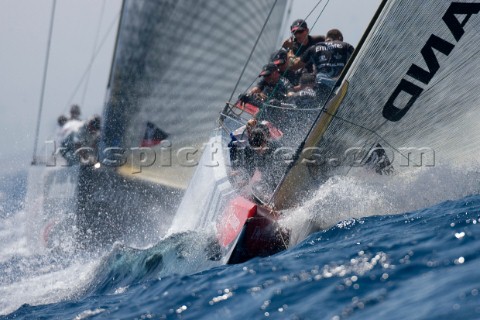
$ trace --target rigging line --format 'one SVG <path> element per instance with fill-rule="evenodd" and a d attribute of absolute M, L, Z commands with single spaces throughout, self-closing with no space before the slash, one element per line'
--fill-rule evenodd
<path fill-rule="evenodd" d="M 392 148 L 392 149 L 396 151 L 401 155 L 403 156 L 404 155 L 400 152 L 400 150 L 395 147 L 390 143 L 381 135 L 374 130 L 371 129 L 361 125 L 355 123 L 349 120 L 343 118 L 334 114 L 329 113 L 329 112 L 324 109 L 324 110 L 321 111 L 323 112 L 331 117 L 339 120 L 352 125 L 353 126 L 360 128 L 366 131 L 371 133 L 376 136 L 380 139 L 385 142 L 385 144 Z M 379 127 L 385 124 L 389 120 L 385 120 L 385 122 L 381 125 Z"/>
<path fill-rule="evenodd" d="M 310 36 L 310 33 L 313 28 L 323 14 L 330 0 L 327 0 L 327 1 L 323 8 L 317 17 L 315 21 L 309 30 L 308 36 Z M 311 11 L 304 20 L 308 18 L 313 12 L 316 8 L 318 6 L 323 2 L 323 0 L 319 0 L 319 1 L 315 7 Z M 296 53 L 295 51 L 295 57 L 300 52 L 304 45 L 303 43 L 300 43 L 300 45 L 297 51 Z M 289 65 L 284 73 L 284 74 L 287 72 L 290 67 Z"/>
<path fill-rule="evenodd" d="M 309 17 L 316 9 L 322 2 L 324 0 L 319 0 L 312 10 L 309 13 L 304 19 L 305 20 L 309 18 Z M 318 18 L 317 19 L 318 21 Z"/>
<path fill-rule="evenodd" d="M 321 16 L 322 16 L 324 11 L 329 3 L 329 0 L 327 0 L 327 2 L 317 17 L 314 23 L 309 30 L 308 36 L 310 36 L 310 33 L 313 28 L 318 21 Z M 319 0 L 315 6 L 305 18 L 304 20 L 308 19 L 308 18 L 316 9 L 323 1 L 324 0 Z M 304 46 L 303 43 L 300 43 L 300 45 L 297 51 L 296 53 L 295 51 L 295 56 L 297 56 L 297 55 L 303 47 Z M 288 67 L 285 73 L 287 72 L 289 67 Z"/>
<path fill-rule="evenodd" d="M 323 14 L 330 0 L 327 0 L 323 8 L 317 17 L 315 21 L 309 30 L 308 36 L 310 36 L 310 33 L 313 28 Z M 324 0 L 319 0 L 319 1 L 306 17 L 304 20 L 306 20 L 323 1 Z M 302 44 L 304 43 L 300 43 L 300 45 L 297 51 L 296 53 L 295 51 L 295 57 L 300 52 L 304 45 Z M 289 71 L 290 67 L 290 65 L 287 65 L 287 67 L 282 76 L 286 76 L 284 75 Z M 277 87 L 273 90 L 275 91 Z M 329 97 L 331 94 L 330 92 L 330 94 Z"/>
<path fill-rule="evenodd" d="M 319 0 L 315 6 L 314 7 L 303 20 L 305 20 L 309 18 L 320 4 L 324 1 L 323 0 Z M 319 19 L 328 4 L 329 0 L 328 0 L 321 12 L 319 14 L 317 18 L 311 28 L 309 28 L 309 30 L 308 37 L 310 34 L 310 32 L 313 27 L 315 24 Z M 295 54 L 295 55 L 300 51 L 303 46 L 303 43 L 301 43 L 299 48 Z M 293 39 L 292 40 L 293 42 Z"/>
<path fill-rule="evenodd" d="M 311 28 L 315 27 L 314 26 L 322 15 L 326 8 L 329 3 L 330 0 L 327 0 L 327 1 L 322 10 L 317 17 L 314 23 Z M 269 95 L 266 100 L 267 101 L 274 95 L 278 88 L 280 81 L 278 81 L 276 85 L 272 91 Z M 319 0 L 312 10 L 310 12 L 305 19 L 307 19 L 314 11 L 323 1 L 324 0 Z M 303 47 L 303 43 L 300 43 L 300 45 L 296 52 L 295 51 L 295 56 L 298 56 L 297 55 Z M 284 77 L 289 70 L 291 66 L 287 65 L 287 69 L 283 72 L 282 77 Z M 310 30 L 309 28 L 309 32 L 307 36 L 310 36 Z M 262 107 L 262 111 L 260 112 L 263 112 L 263 104 Z"/>
<path fill-rule="evenodd" d="M 101 23 L 103 19 L 104 12 L 105 6 L 105 0 L 103 0 L 100 14 L 97 26 L 97 29 L 93 46 L 92 52 L 91 61 L 95 59 L 95 52 L 97 45 L 100 32 Z M 83 92 L 81 102 L 81 106 L 85 105 L 84 104 L 85 98 L 87 91 L 91 72 L 91 68 L 88 73 Z"/>
<path fill-rule="evenodd" d="M 110 33 L 113 27 L 118 20 L 120 16 L 120 11 L 115 18 L 114 18 L 104 36 L 101 41 L 100 45 L 96 51 L 94 57 L 89 63 L 86 69 L 76 87 L 74 91 L 70 97 L 65 107 L 65 111 L 71 103 L 72 103 L 73 99 L 78 91 L 87 74 L 91 68 L 95 59 L 99 53 L 106 42 L 106 39 Z"/>
<path fill-rule="evenodd" d="M 319 0 L 312 10 L 311 10 L 305 18 L 306 19 L 310 16 L 323 1 L 324 0 Z M 278 87 L 278 81 L 277 84 L 274 89 L 271 93 L 267 98 L 266 101 L 274 94 Z M 317 18 L 315 22 L 316 23 L 322 14 L 328 4 L 329 0 L 327 2 L 327 3 L 322 10 Z M 289 68 L 289 65 L 282 75 L 284 78 L 285 74 L 288 72 Z M 254 79 L 250 84 L 248 87 L 249 88 L 255 83 L 256 79 Z M 303 44 L 301 44 L 300 47 L 296 53 L 297 54 L 300 50 L 302 48 Z M 263 105 L 263 103 L 261 107 L 260 115 L 263 111 Z M 230 102 L 233 95 L 233 92 L 232 95 L 229 101 Z M 247 90 L 244 91 L 244 92 L 245 93 Z"/>
<path fill-rule="evenodd" d="M 316 19 L 312 25 L 310 29 L 314 29 L 313 28 L 317 23 L 319 19 L 325 10 L 330 1 L 331 0 L 327 0 L 327 1 L 319 15 L 318 15 Z M 320 2 L 319 5 L 321 2 L 320 0 Z M 307 17 L 308 19 L 308 16 Z"/>
<path fill-rule="evenodd" d="M 285 249 L 288 249 L 288 247 L 287 243 L 284 238 L 283 234 L 282 229 L 279 224 L 278 221 L 275 221 L 275 225 L 276 229 L 277 230 L 279 235 L 280 235 L 280 239 L 281 239 Z"/>
<path fill-rule="evenodd" d="M 41 94 L 37 119 L 36 131 L 35 135 L 33 155 L 31 164 L 34 165 L 37 163 L 37 151 L 39 134 L 41 118 L 43 106 L 46 81 L 48 69 L 49 57 L 50 53 L 51 41 L 53 30 L 54 21 L 56 4 L 56 0 L 52 0 L 52 7 L 47 45 L 47 48 L 45 60 L 42 84 Z"/>
<path fill-rule="evenodd" d="M 317 7 L 321 4 L 323 0 L 319 0 L 312 10 L 309 13 L 305 18 L 306 19 L 314 12 Z M 254 79 L 248 87 L 249 88 L 255 83 L 256 79 Z M 287 73 L 288 69 L 288 67 L 282 75 L 283 76 Z M 291 5 L 292 7 L 293 3 L 293 0 L 292 0 Z M 291 7 L 287 10 L 291 11 Z M 318 16 L 317 21 L 319 18 Z M 247 90 L 243 91 L 246 92 Z M 323 9 L 322 12 L 323 14 Z M 321 16 L 321 13 L 320 14 Z"/>
<path fill-rule="evenodd" d="M 266 19 L 258 36 L 256 40 L 248 58 L 243 68 L 235 86 L 228 101 L 230 103 L 236 90 L 250 61 L 252 57 L 258 43 L 265 29 L 268 22 L 273 11 L 276 6 L 278 0 L 275 0 L 273 5 Z"/>

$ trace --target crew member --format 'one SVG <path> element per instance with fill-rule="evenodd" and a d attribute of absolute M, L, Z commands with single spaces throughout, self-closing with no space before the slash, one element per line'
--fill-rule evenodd
<path fill-rule="evenodd" d="M 261 78 L 253 88 L 249 91 L 248 95 L 258 95 L 264 102 L 268 102 L 272 100 L 283 101 L 286 99 L 288 93 L 293 90 L 291 84 L 286 78 L 282 77 L 277 67 L 274 63 L 267 63 L 262 69 L 259 75 Z"/>
<path fill-rule="evenodd" d="M 354 50 L 353 46 L 343 41 L 343 34 L 337 29 L 333 29 L 327 32 L 326 41 L 319 43 L 305 51 L 303 55 L 299 58 L 294 59 L 291 67 L 295 70 L 303 67 L 308 63 L 313 63 L 316 70 L 316 81 L 318 86 L 325 85 L 332 88 L 348 61 Z"/>
<path fill-rule="evenodd" d="M 257 170 L 260 174 L 260 178 L 257 182 L 267 187 L 269 191 L 272 191 L 279 181 L 283 172 L 284 168 L 275 156 L 275 152 L 281 147 L 277 140 L 270 139 L 268 129 L 264 127 L 255 127 L 250 133 L 248 140 L 248 145 L 237 151 L 242 153 L 238 160 L 240 160 L 232 163 L 232 175 L 236 176 L 246 174 L 247 179 L 244 183 L 253 178 L 254 175 Z"/>
<path fill-rule="evenodd" d="M 79 106 L 75 104 L 73 104 L 70 109 L 70 120 L 74 119 L 76 120 L 80 120 L 80 117 L 81 111 Z"/>
<path fill-rule="evenodd" d="M 297 19 L 291 25 L 290 29 L 292 36 L 283 42 L 282 47 L 286 49 L 289 53 L 291 57 L 299 57 L 309 48 L 313 46 L 318 43 L 326 41 L 324 35 L 311 36 L 309 33 L 309 29 L 306 22 L 301 19 Z"/>
<path fill-rule="evenodd" d="M 271 60 L 277 67 L 282 77 L 286 78 L 291 84 L 294 88 L 299 85 L 299 80 L 302 74 L 302 70 L 294 70 L 289 67 L 289 62 L 288 52 L 286 48 L 282 48 L 272 54 Z"/>
<path fill-rule="evenodd" d="M 64 128 L 64 125 L 67 123 L 68 119 L 65 115 L 60 115 L 57 119 L 58 128 L 57 128 L 55 136 L 55 141 L 58 146 L 60 145 L 66 136 L 66 132 Z"/>
<path fill-rule="evenodd" d="M 295 92 L 289 94 L 289 99 L 288 101 L 292 103 L 298 108 L 306 109 L 311 108 L 319 108 L 319 97 L 315 89 L 316 79 L 315 75 L 310 73 L 303 73 L 300 78 L 300 83 Z"/>
<path fill-rule="evenodd" d="M 94 115 L 76 131 L 71 132 L 62 142 L 60 152 L 67 161 L 67 165 L 74 165 L 79 163 L 80 161 L 85 164 L 92 164 L 97 158 L 99 139 L 100 141 L 100 131 L 101 119 L 99 115 Z"/>

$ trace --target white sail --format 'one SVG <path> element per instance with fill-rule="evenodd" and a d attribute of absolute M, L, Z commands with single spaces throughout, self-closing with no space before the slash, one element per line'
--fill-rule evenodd
<path fill-rule="evenodd" d="M 385 151 L 395 172 L 414 169 L 421 166 L 452 165 L 466 165 L 475 163 L 480 146 L 476 138 L 480 133 L 476 125 L 480 96 L 477 89 L 480 84 L 480 58 L 479 52 L 480 1 L 424 1 L 390 0 L 383 3 L 383 9 L 348 70 L 334 100 L 328 105 L 307 140 L 306 148 L 312 148 L 319 156 L 318 164 L 306 165 L 302 160 L 313 159 L 312 152 L 303 153 L 298 165 L 290 171 L 277 191 L 276 206 L 280 208 L 294 204 L 306 189 L 335 174 L 346 175 L 366 166 L 374 148 Z"/>

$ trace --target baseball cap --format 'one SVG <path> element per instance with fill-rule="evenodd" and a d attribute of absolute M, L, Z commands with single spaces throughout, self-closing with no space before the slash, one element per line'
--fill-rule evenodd
<path fill-rule="evenodd" d="M 292 24 L 290 28 L 292 33 L 296 32 L 297 31 L 301 31 L 307 29 L 307 23 L 302 19 L 296 19 Z"/>
<path fill-rule="evenodd" d="M 267 76 L 271 74 L 273 72 L 278 70 L 277 66 L 273 63 L 272 62 L 263 66 L 261 73 L 260 72 L 259 76 Z"/>
<path fill-rule="evenodd" d="M 280 50 L 272 55 L 272 62 L 276 65 L 283 65 L 287 60 L 287 51 L 285 48 L 281 48 Z"/>

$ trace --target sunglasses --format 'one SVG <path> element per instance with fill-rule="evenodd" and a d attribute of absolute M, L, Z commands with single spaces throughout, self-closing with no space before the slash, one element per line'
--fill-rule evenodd
<path fill-rule="evenodd" d="M 301 29 L 303 30 L 297 30 L 292 32 L 294 35 L 299 34 L 306 32 L 306 29 Z"/>

